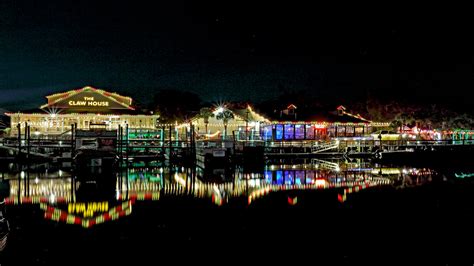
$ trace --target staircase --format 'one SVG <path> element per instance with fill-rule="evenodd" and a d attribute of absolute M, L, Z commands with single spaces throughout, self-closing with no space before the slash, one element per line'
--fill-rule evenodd
<path fill-rule="evenodd" d="M 314 155 L 314 153 L 318 153 L 329 150 L 336 149 L 339 147 L 339 141 L 337 140 L 333 141 L 319 144 L 317 143 L 315 143 L 311 149 L 311 151 Z"/>

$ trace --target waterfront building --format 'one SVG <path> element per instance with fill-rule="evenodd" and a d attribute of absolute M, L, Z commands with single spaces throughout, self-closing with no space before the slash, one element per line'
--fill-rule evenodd
<path fill-rule="evenodd" d="M 142 113 L 136 109 L 132 104 L 132 98 L 113 93 L 87 86 L 80 89 L 72 90 L 47 96 L 47 103 L 34 110 L 27 112 L 10 112 L 5 114 L 10 117 L 10 135 L 14 136 L 18 134 L 17 125 L 20 124 L 22 133 L 26 124 L 30 125 L 30 131 L 32 135 L 60 135 L 66 133 L 71 129 L 71 125 L 75 124 L 79 130 L 88 130 L 97 125 L 104 127 L 109 130 L 116 130 L 120 125 L 125 127 L 127 124 L 130 129 L 155 129 L 159 115 L 151 113 Z"/>
<path fill-rule="evenodd" d="M 261 135 L 264 140 L 279 141 L 324 140 L 335 138 L 353 138 L 366 136 L 379 128 L 385 128 L 389 126 L 389 123 L 375 122 L 367 119 L 358 114 L 353 114 L 347 111 L 345 107 L 341 105 L 335 111 L 329 112 L 320 110 L 313 113 L 297 113 L 297 106 L 290 104 L 283 110 L 275 112 L 271 123 L 261 125 Z"/>
<path fill-rule="evenodd" d="M 238 138 L 240 133 L 245 134 L 244 132 L 250 134 L 259 135 L 261 124 L 270 123 L 270 120 L 253 110 L 249 105 L 241 106 L 234 104 L 228 104 L 225 106 L 220 106 L 212 108 L 212 115 L 206 119 L 199 115 L 192 119 L 192 123 L 196 128 L 196 132 L 201 136 L 209 138 L 222 138 L 223 135 L 230 136 L 237 134 L 236 137 Z M 228 112 L 231 114 L 228 120 L 224 122 L 218 114 Z"/>
<path fill-rule="evenodd" d="M 387 128 L 390 123 L 380 122 L 375 122 L 367 119 L 358 114 L 353 114 L 347 111 L 344 106 L 339 106 L 335 111 L 331 112 L 318 110 L 313 113 L 306 114 L 297 112 L 298 107 L 292 104 L 281 110 L 275 110 L 274 114 L 263 115 L 256 112 L 249 106 L 243 108 L 239 108 L 235 105 L 230 105 L 227 107 L 217 107 L 213 109 L 213 116 L 208 117 L 206 127 L 206 120 L 198 115 L 192 122 L 197 126 L 199 134 L 209 138 L 221 136 L 225 130 L 223 121 L 217 118 L 218 114 L 227 110 L 233 114 L 233 118 L 228 120 L 227 131 L 227 136 L 232 135 L 238 140 L 244 139 L 251 140 L 261 139 L 272 141 L 326 140 L 332 138 L 340 138 L 363 137 L 381 128 Z"/>

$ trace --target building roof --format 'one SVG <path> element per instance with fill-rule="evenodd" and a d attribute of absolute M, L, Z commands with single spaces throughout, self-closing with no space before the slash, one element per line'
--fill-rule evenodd
<path fill-rule="evenodd" d="M 268 115 L 272 121 L 291 122 L 316 122 L 339 123 L 370 123 L 373 122 L 365 118 L 358 114 L 353 114 L 347 111 L 346 107 L 342 106 L 337 107 L 335 111 L 331 111 L 319 109 L 299 109 L 293 114 L 288 114 L 283 110 L 274 112 Z"/>
<path fill-rule="evenodd" d="M 10 116 L 18 113 L 27 114 L 35 114 L 39 115 L 46 114 L 105 114 L 128 115 L 149 115 L 150 113 L 136 108 L 132 106 L 132 98 L 113 93 L 87 86 L 80 89 L 72 90 L 66 92 L 58 93 L 46 96 L 49 102 L 37 108 L 24 110 L 17 112 L 5 112 L 5 115 Z"/>
<path fill-rule="evenodd" d="M 40 109 L 60 109 L 67 112 L 83 112 L 85 111 L 106 113 L 110 111 L 123 110 L 135 110 L 135 108 L 131 106 L 132 100 L 130 97 L 122 96 L 116 93 L 112 93 L 99 89 L 94 88 L 90 86 L 87 86 L 80 89 L 72 90 L 66 92 L 53 94 L 53 95 L 46 96 L 48 103 L 41 106 Z"/>
<path fill-rule="evenodd" d="M 234 120 L 246 121 L 253 122 L 270 122 L 270 120 L 266 117 L 260 114 L 253 109 L 250 105 L 246 104 L 239 104 L 235 103 L 233 104 L 227 104 L 223 107 L 226 111 L 227 110 L 231 111 L 234 116 Z M 195 121 L 201 118 L 198 113 L 192 120 Z M 212 108 L 211 108 L 215 115 L 218 109 L 218 107 L 214 107 Z"/>
<path fill-rule="evenodd" d="M 115 114 L 120 115 L 124 114 L 135 115 L 144 115 L 149 113 L 131 106 L 133 100 L 129 97 L 120 95 L 116 93 L 112 93 L 99 89 L 87 86 L 80 89 L 72 90 L 65 92 L 46 96 L 48 102 L 38 108 L 23 110 L 16 112 L 4 112 L 8 117 L 16 113 L 33 114 L 82 114 L 86 113 L 109 114 Z"/>
<path fill-rule="evenodd" d="M 252 121 L 256 121 L 269 122 L 269 120 L 267 118 L 253 110 L 250 106 L 245 107 L 247 108 L 243 108 L 233 107 L 232 106 L 229 108 L 228 109 L 232 111 L 236 116 L 245 121 L 245 120 Z"/>

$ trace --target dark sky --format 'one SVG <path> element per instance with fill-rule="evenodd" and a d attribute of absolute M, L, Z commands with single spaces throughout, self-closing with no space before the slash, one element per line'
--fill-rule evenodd
<path fill-rule="evenodd" d="M 472 8 L 458 6 L 451 9 L 445 6 L 346 6 L 341 2 L 334 6 L 307 4 L 290 1 L 280 4 L 268 1 L 179 1 L 123 2 L 73 1 L 16 1 L 0 1 L 0 107 L 8 109 L 35 107 L 43 103 L 46 94 L 89 85 L 124 93 L 144 103 L 155 90 L 165 88 L 172 88 L 194 91 L 208 101 L 237 100 L 258 101 L 277 96 L 282 88 L 305 90 L 324 99 L 330 95 L 356 99 L 365 97 L 367 92 L 388 97 L 422 99 L 468 104 L 473 95 L 473 75 Z"/>

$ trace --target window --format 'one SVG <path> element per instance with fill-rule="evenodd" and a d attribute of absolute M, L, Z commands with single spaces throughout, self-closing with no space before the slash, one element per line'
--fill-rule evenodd
<path fill-rule="evenodd" d="M 272 138 L 272 126 L 265 126 L 263 129 L 263 136 L 264 140 L 271 140 Z"/>
<path fill-rule="evenodd" d="M 284 126 L 285 130 L 284 135 L 284 139 L 289 140 L 295 139 L 294 138 L 294 125 L 290 124 L 288 124 Z"/>
<path fill-rule="evenodd" d="M 346 130 L 345 132 L 345 127 L 343 126 L 337 126 L 337 136 L 335 137 L 340 136 L 345 136 Z"/>
<path fill-rule="evenodd" d="M 344 129 L 346 129 L 346 136 L 353 136 L 354 134 L 354 127 L 350 126 L 348 126 Z"/>
<path fill-rule="evenodd" d="M 305 138 L 304 126 L 306 125 L 295 125 L 295 139 L 300 139 L 300 140 Z"/>
<path fill-rule="evenodd" d="M 314 127 L 311 125 L 306 125 L 306 139 L 313 139 L 315 138 L 314 131 Z"/>
<path fill-rule="evenodd" d="M 275 139 L 278 140 L 282 140 L 283 138 L 283 125 L 279 125 L 281 124 L 275 126 L 276 132 L 276 134 Z"/>

